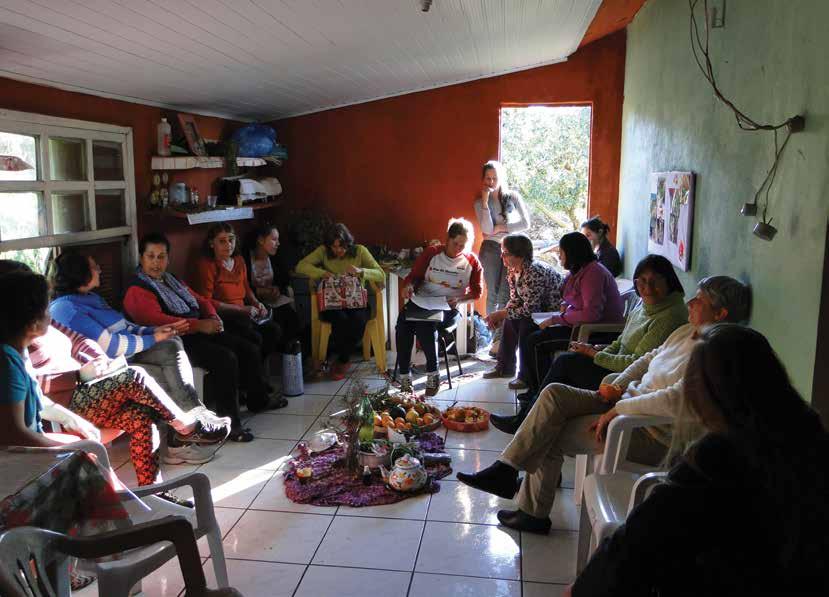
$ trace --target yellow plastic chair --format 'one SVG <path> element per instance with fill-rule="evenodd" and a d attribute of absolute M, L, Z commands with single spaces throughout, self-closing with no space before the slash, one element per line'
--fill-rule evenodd
<path fill-rule="evenodd" d="M 377 368 L 380 373 L 385 373 L 387 369 L 387 361 L 385 343 L 385 316 L 383 307 L 384 285 L 370 282 L 369 287 L 375 298 L 372 318 L 367 322 L 362 340 L 364 360 L 369 361 L 373 350 Z M 309 286 L 311 309 L 312 356 L 317 367 L 326 360 L 328 348 L 332 327 L 330 323 L 320 320 L 315 285 L 312 281 Z"/>

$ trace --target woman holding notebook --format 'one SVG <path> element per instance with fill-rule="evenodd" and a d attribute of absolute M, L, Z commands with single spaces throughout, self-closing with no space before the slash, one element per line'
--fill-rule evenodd
<path fill-rule="evenodd" d="M 446 329 L 455 323 L 458 316 L 457 305 L 476 300 L 482 293 L 482 269 L 477 257 L 470 249 L 474 239 L 474 233 L 471 223 L 462 218 L 449 220 L 446 244 L 427 247 L 414 264 L 412 270 L 404 281 L 404 297 L 410 300 L 398 318 L 396 329 L 401 390 L 408 393 L 412 393 L 412 382 L 410 370 L 412 348 L 416 336 L 426 356 L 427 371 L 426 396 L 434 396 L 439 390 L 439 375 L 437 365 L 437 328 Z"/>

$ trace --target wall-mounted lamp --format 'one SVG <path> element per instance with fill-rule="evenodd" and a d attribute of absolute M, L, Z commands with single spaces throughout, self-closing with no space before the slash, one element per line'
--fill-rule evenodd
<path fill-rule="evenodd" d="M 771 225 L 771 218 L 769 222 L 765 222 L 761 221 L 756 224 L 753 230 L 753 234 L 762 240 L 771 241 L 777 233 L 777 229 Z"/>

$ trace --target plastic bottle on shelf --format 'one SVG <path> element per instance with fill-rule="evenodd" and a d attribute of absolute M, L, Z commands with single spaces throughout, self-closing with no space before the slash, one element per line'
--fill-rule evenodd
<path fill-rule="evenodd" d="M 171 154 L 170 148 L 171 142 L 171 125 L 168 123 L 166 118 L 162 118 L 160 123 L 157 126 L 157 154 L 160 156 L 170 156 Z"/>

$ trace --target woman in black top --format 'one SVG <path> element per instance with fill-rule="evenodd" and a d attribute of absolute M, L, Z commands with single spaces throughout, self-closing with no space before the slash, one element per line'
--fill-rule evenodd
<path fill-rule="evenodd" d="M 602 543 L 572 588 L 572 597 L 621 595 L 702 596 L 829 595 L 829 473 L 829 441 L 817 413 L 810 408 L 791 385 L 784 368 L 763 336 L 754 330 L 731 324 L 719 324 L 705 332 L 690 358 L 685 377 L 685 413 L 680 421 L 699 420 L 708 434 L 692 445 L 654 493 L 630 514 L 625 525 Z M 678 424 L 674 438 L 681 443 L 685 424 Z"/>
<path fill-rule="evenodd" d="M 599 216 L 595 216 L 581 224 L 581 233 L 587 237 L 597 256 L 598 260 L 614 277 L 618 277 L 622 273 L 623 265 L 618 252 L 614 246 L 607 237 L 610 229 L 609 225 L 603 222 Z"/>

